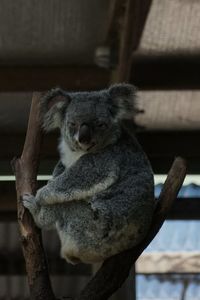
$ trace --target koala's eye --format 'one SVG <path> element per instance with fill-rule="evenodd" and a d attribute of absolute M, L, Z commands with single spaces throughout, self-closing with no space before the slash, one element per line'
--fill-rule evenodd
<path fill-rule="evenodd" d="M 97 128 L 102 129 L 106 129 L 107 128 L 107 124 L 103 122 L 99 122 L 98 124 L 97 122 Z"/>
<path fill-rule="evenodd" d="M 68 122 L 68 126 L 71 127 L 75 127 L 77 125 L 73 122 Z"/>

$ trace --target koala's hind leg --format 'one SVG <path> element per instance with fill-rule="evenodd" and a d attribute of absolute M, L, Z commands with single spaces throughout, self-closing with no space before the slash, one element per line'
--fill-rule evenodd
<path fill-rule="evenodd" d="M 103 251 L 102 246 L 103 238 L 105 234 L 104 229 L 104 222 L 96 216 L 92 210 L 90 204 L 83 201 L 76 202 L 72 202 L 68 205 L 68 209 L 64 210 L 64 214 L 63 219 L 69 221 L 64 223 L 58 221 L 56 226 L 61 242 L 61 257 L 72 264 L 76 264 L 80 262 L 87 263 L 92 263 L 102 261 L 104 257 L 103 257 L 102 253 Z"/>
<path fill-rule="evenodd" d="M 61 243 L 61 247 L 60 254 L 63 259 L 72 264 L 76 264 L 81 263 L 80 255 L 80 251 L 78 243 L 68 234 L 67 233 L 65 230 L 61 230 L 57 228 Z"/>
<path fill-rule="evenodd" d="M 81 250 L 82 247 L 69 237 L 66 242 L 67 243 L 62 243 L 62 240 L 61 243 L 61 250 L 60 254 L 62 258 L 63 258 L 68 262 L 75 265 L 75 264 L 82 263 L 87 263 L 87 264 L 99 262 L 103 260 L 102 257 L 97 249 L 92 247 L 92 245 L 88 250 L 88 246 Z"/>

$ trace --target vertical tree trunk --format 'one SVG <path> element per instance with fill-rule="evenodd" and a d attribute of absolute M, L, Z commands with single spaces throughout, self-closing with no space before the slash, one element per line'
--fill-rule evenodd
<path fill-rule="evenodd" d="M 47 263 L 42 243 L 41 232 L 36 226 L 29 211 L 23 207 L 22 198 L 25 193 L 31 194 L 35 194 L 37 185 L 37 174 L 39 162 L 40 147 L 42 140 L 42 134 L 40 124 L 40 93 L 34 93 L 33 95 L 29 120 L 25 143 L 21 157 L 13 159 L 12 165 L 16 178 L 17 204 L 18 210 L 18 220 L 22 245 L 22 248 L 25 260 L 29 286 L 30 288 L 30 296 L 31 300 L 55 300 L 55 298 L 51 286 L 48 271 Z"/>

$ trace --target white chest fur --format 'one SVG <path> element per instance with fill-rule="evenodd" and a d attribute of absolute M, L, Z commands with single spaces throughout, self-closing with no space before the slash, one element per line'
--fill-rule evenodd
<path fill-rule="evenodd" d="M 83 151 L 72 151 L 63 139 L 61 139 L 59 146 L 59 148 L 61 159 L 62 162 L 65 167 L 68 168 L 74 164 L 81 156 L 85 154 Z"/>

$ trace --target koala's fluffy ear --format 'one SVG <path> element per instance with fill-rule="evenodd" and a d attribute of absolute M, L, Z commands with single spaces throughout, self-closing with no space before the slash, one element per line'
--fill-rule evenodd
<path fill-rule="evenodd" d="M 118 84 L 112 85 L 109 89 L 109 94 L 111 98 L 112 104 L 112 112 L 115 118 L 119 120 L 126 119 L 133 119 L 134 115 L 139 112 L 139 111 L 136 106 L 136 89 L 133 85 L 129 84 L 121 83 L 123 84 Z"/>
<path fill-rule="evenodd" d="M 71 100 L 69 95 L 66 92 L 59 88 L 58 88 L 50 90 L 46 95 L 44 95 L 41 101 L 41 108 L 43 120 L 42 121 L 42 125 L 45 131 L 50 131 L 57 128 L 61 128 L 62 123 L 66 110 L 66 109 L 69 104 Z"/>

